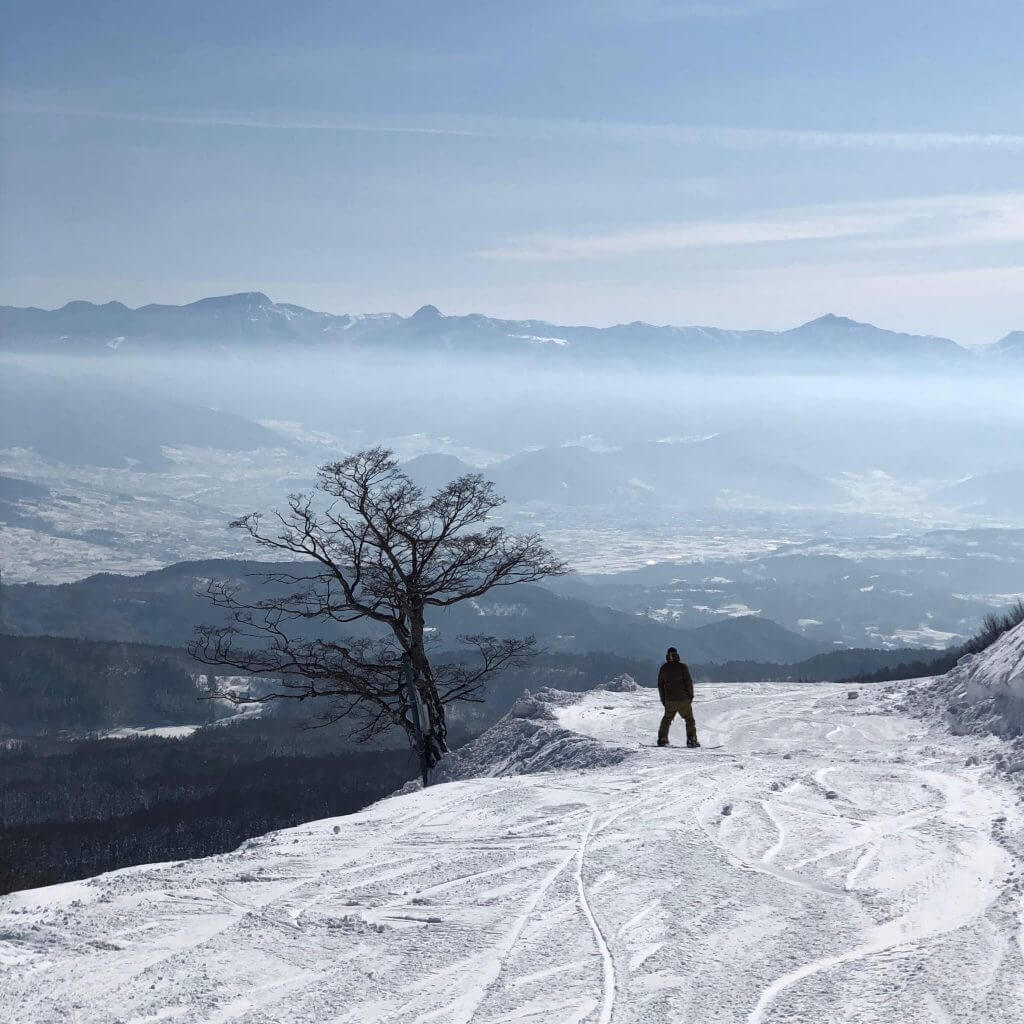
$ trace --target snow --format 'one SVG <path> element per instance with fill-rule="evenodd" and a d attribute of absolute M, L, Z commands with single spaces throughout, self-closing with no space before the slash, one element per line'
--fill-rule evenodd
<path fill-rule="evenodd" d="M 1024 736 L 1024 623 L 1020 623 L 980 654 L 962 657 L 956 667 L 942 677 L 922 681 L 907 694 L 911 706 L 948 715 L 955 731 L 1006 736 Z"/>
<path fill-rule="evenodd" d="M 509 337 L 519 340 L 525 340 L 537 345 L 554 345 L 558 347 L 566 347 L 570 344 L 567 339 L 551 336 L 544 336 L 525 334 L 510 334 Z"/>
<path fill-rule="evenodd" d="M 552 690 L 542 690 L 536 697 L 527 691 L 513 706 L 508 715 L 483 735 L 450 756 L 438 767 L 435 778 L 448 781 L 489 776 L 523 775 L 554 770 L 583 770 L 605 767 L 619 763 L 632 754 L 632 747 L 617 747 L 562 727 L 555 712 L 557 705 L 574 703 L 580 695 Z M 607 685 L 611 694 L 613 686 L 627 686 L 622 676 Z"/>
<path fill-rule="evenodd" d="M 648 749 L 660 712 L 655 693 L 620 682 L 582 695 L 547 691 L 522 697 L 509 716 L 445 765 L 454 781 L 386 799 L 359 813 L 269 834 L 223 856 L 114 872 L 87 881 L 0 897 L 0 1019 L 24 1024 L 177 1021 L 488 1024 L 652 1024 L 681 1021 L 751 1024 L 802 1022 L 1020 1022 L 1024 1017 L 1024 886 L 1020 872 L 1024 817 L 1011 786 L 995 771 L 967 760 L 996 741 L 948 734 L 938 722 L 897 711 L 902 695 L 866 685 L 855 702 L 838 685 L 701 684 L 695 708 L 703 743 L 721 750 Z"/>
<path fill-rule="evenodd" d="M 760 608 L 753 608 L 746 604 L 741 602 L 725 604 L 714 610 L 715 614 L 725 615 L 729 617 L 740 617 L 761 615 L 762 611 Z"/>
<path fill-rule="evenodd" d="M 928 647 L 935 649 L 944 649 L 962 637 L 958 633 L 936 630 L 930 627 L 923 626 L 917 629 L 897 629 L 891 636 L 900 645 Z"/>
<path fill-rule="evenodd" d="M 177 738 L 185 738 L 204 727 L 200 724 L 165 726 L 144 728 L 134 727 L 123 727 L 105 732 L 99 737 L 103 739 L 122 739 L 142 737 Z"/>
<path fill-rule="evenodd" d="M 633 677 L 626 673 L 624 673 L 601 685 L 598 689 L 606 690 L 616 692 L 638 692 L 640 688 L 639 685 Z"/>
<path fill-rule="evenodd" d="M 923 647 L 938 651 L 945 650 L 959 642 L 968 639 L 965 635 L 948 631 L 941 631 L 923 624 L 916 628 L 900 628 L 891 633 L 884 633 L 875 625 L 867 625 L 864 629 L 865 636 L 873 645 L 888 649 L 907 647 Z"/>

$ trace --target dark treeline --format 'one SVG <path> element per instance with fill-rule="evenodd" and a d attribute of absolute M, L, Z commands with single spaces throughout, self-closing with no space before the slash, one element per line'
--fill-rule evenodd
<path fill-rule="evenodd" d="M 213 670 L 192 660 L 184 651 L 171 647 L 54 637 L 21 637 L 0 635 L 0 735 L 28 736 L 65 731 L 80 734 L 128 726 L 145 727 L 208 723 L 236 712 L 219 701 L 204 699 L 207 691 L 196 684 L 197 677 Z M 599 653 L 586 655 L 543 654 L 527 662 L 524 667 L 504 672 L 485 692 L 482 703 L 469 703 L 453 709 L 453 718 L 462 730 L 479 730 L 509 708 L 522 689 L 549 686 L 574 691 L 585 690 L 626 671 L 652 686 L 657 673 L 656 662 Z M 314 705 L 285 702 L 271 706 L 272 715 L 308 722 L 318 710 Z"/>
<path fill-rule="evenodd" d="M 960 656 L 979 653 L 988 648 L 1005 633 L 1024 621 L 1024 600 L 1018 599 L 1005 613 L 990 613 L 985 616 L 977 633 L 962 646 L 959 652 Z"/>
<path fill-rule="evenodd" d="M 935 658 L 927 660 L 902 661 L 894 666 L 882 668 L 872 672 L 861 672 L 843 679 L 842 682 L 855 683 L 870 683 L 905 680 L 940 675 L 951 670 L 958 662 L 960 655 L 958 650 L 944 652 Z"/>
<path fill-rule="evenodd" d="M 695 678 L 707 681 L 740 682 L 775 681 L 788 682 L 840 681 L 853 674 L 889 671 L 901 662 L 914 655 L 929 661 L 928 651 L 921 649 L 882 650 L 867 648 L 837 650 L 813 656 L 802 661 L 788 664 L 780 664 L 751 661 L 731 661 L 719 664 L 698 664 L 690 666 Z"/>
<path fill-rule="evenodd" d="M 1007 632 L 1024 621 L 1024 601 L 1018 600 L 1005 612 L 986 615 L 978 632 L 958 648 L 945 651 L 933 658 L 903 661 L 891 667 L 883 667 L 874 671 L 861 671 L 841 680 L 847 682 L 865 683 L 895 681 L 941 675 L 951 670 L 963 656 L 981 653 Z"/>
<path fill-rule="evenodd" d="M 143 727 L 207 723 L 235 712 L 220 702 L 203 699 L 206 691 L 195 683 L 198 676 L 211 671 L 177 648 L 57 637 L 24 637 L 0 635 L 0 735 L 34 735 L 64 731 L 80 735 L 128 726 Z M 543 653 L 522 667 L 506 671 L 488 687 L 482 704 L 468 704 L 452 711 L 464 730 L 479 731 L 507 709 L 524 688 L 552 687 L 573 691 L 587 690 L 619 674 L 628 673 L 643 685 L 654 686 L 660 661 L 660 651 L 648 659 L 605 653 Z M 730 682 L 868 679 L 906 677 L 946 670 L 922 649 L 891 650 L 855 649 L 830 652 L 791 664 L 745 661 L 706 664 L 690 662 L 696 679 Z M 316 708 L 277 705 L 273 713 L 308 720 Z"/>
<path fill-rule="evenodd" d="M 784 682 L 845 681 L 846 677 L 858 673 L 888 672 L 911 658 L 914 664 L 932 664 L 928 649 L 911 648 L 892 650 L 860 648 L 831 651 L 789 664 L 740 660 L 717 663 L 689 663 L 694 678 L 701 681 L 736 682 L 780 681 Z M 504 673 L 488 695 L 488 705 L 506 710 L 524 687 L 531 689 L 548 686 L 571 691 L 587 690 L 622 673 L 632 675 L 640 685 L 654 687 L 661 662 L 660 656 L 644 659 L 620 656 L 608 653 L 592 653 L 587 655 L 547 654 L 537 657 L 521 669 Z M 685 660 L 685 646 L 680 642 L 680 651 Z"/>
<path fill-rule="evenodd" d="M 416 772 L 407 750 L 338 750 L 337 739 L 320 730 L 298 730 L 284 723 L 252 721 L 200 731 L 185 739 L 78 740 L 42 739 L 15 741 L 0 753 L 0 892 L 51 884 L 130 865 L 203 856 L 231 850 L 247 838 L 310 820 L 353 812 L 396 790 Z"/>
<path fill-rule="evenodd" d="M 221 704 L 198 699 L 203 695 L 195 680 L 201 668 L 183 652 L 173 648 L 50 637 L 20 637 L 0 635 L 0 730 L 18 734 L 47 732 L 56 730 L 91 731 L 122 726 L 146 726 L 206 723 L 229 713 Z"/>

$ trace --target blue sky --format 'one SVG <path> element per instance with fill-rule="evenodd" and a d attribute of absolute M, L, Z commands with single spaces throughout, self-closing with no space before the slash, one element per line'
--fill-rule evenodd
<path fill-rule="evenodd" d="M 898 328 L 982 343 L 1024 326 L 1024 5 L 1015 0 L 877 3 L 828 0 L 628 0 L 399 3 L 96 3 L 4 4 L 0 98 L 0 302 L 54 306 L 73 298 L 184 302 L 207 294 L 259 289 L 277 299 L 337 312 L 410 311 L 429 301 L 444 310 L 599 324 L 632 320 L 780 328 L 832 311 Z"/>

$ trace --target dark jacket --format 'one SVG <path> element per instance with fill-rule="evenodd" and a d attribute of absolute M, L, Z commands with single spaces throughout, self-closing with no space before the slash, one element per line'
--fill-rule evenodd
<path fill-rule="evenodd" d="M 660 669 L 658 677 L 658 685 L 659 695 L 662 702 L 692 700 L 694 695 L 694 686 L 690 670 L 684 662 L 666 662 Z"/>

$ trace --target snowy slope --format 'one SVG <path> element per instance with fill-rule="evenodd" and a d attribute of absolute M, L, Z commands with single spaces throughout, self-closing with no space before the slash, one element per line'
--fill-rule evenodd
<path fill-rule="evenodd" d="M 955 732 L 990 733 L 1006 737 L 1024 737 L 1024 623 L 1020 623 L 980 654 L 965 656 L 947 675 L 923 681 L 910 691 L 908 699 L 912 707 L 930 709 L 948 714 Z"/>
<path fill-rule="evenodd" d="M 1020 876 L 1024 817 L 1011 790 L 989 770 L 964 764 L 985 741 L 955 736 L 891 709 L 897 697 L 866 687 L 855 700 L 836 685 L 702 685 L 696 709 L 703 741 L 721 750 L 648 749 L 659 709 L 652 690 L 602 689 L 572 700 L 564 695 L 526 698 L 498 728 L 491 758 L 484 743 L 461 755 L 462 770 L 493 773 L 387 799 L 357 815 L 313 823 L 254 840 L 227 856 L 129 870 L 0 899 L 0 1019 L 21 1024 L 124 1022 L 436 1022 L 440 1024 L 675 1022 L 1007 1022 L 1024 1020 L 1024 885 Z"/>

